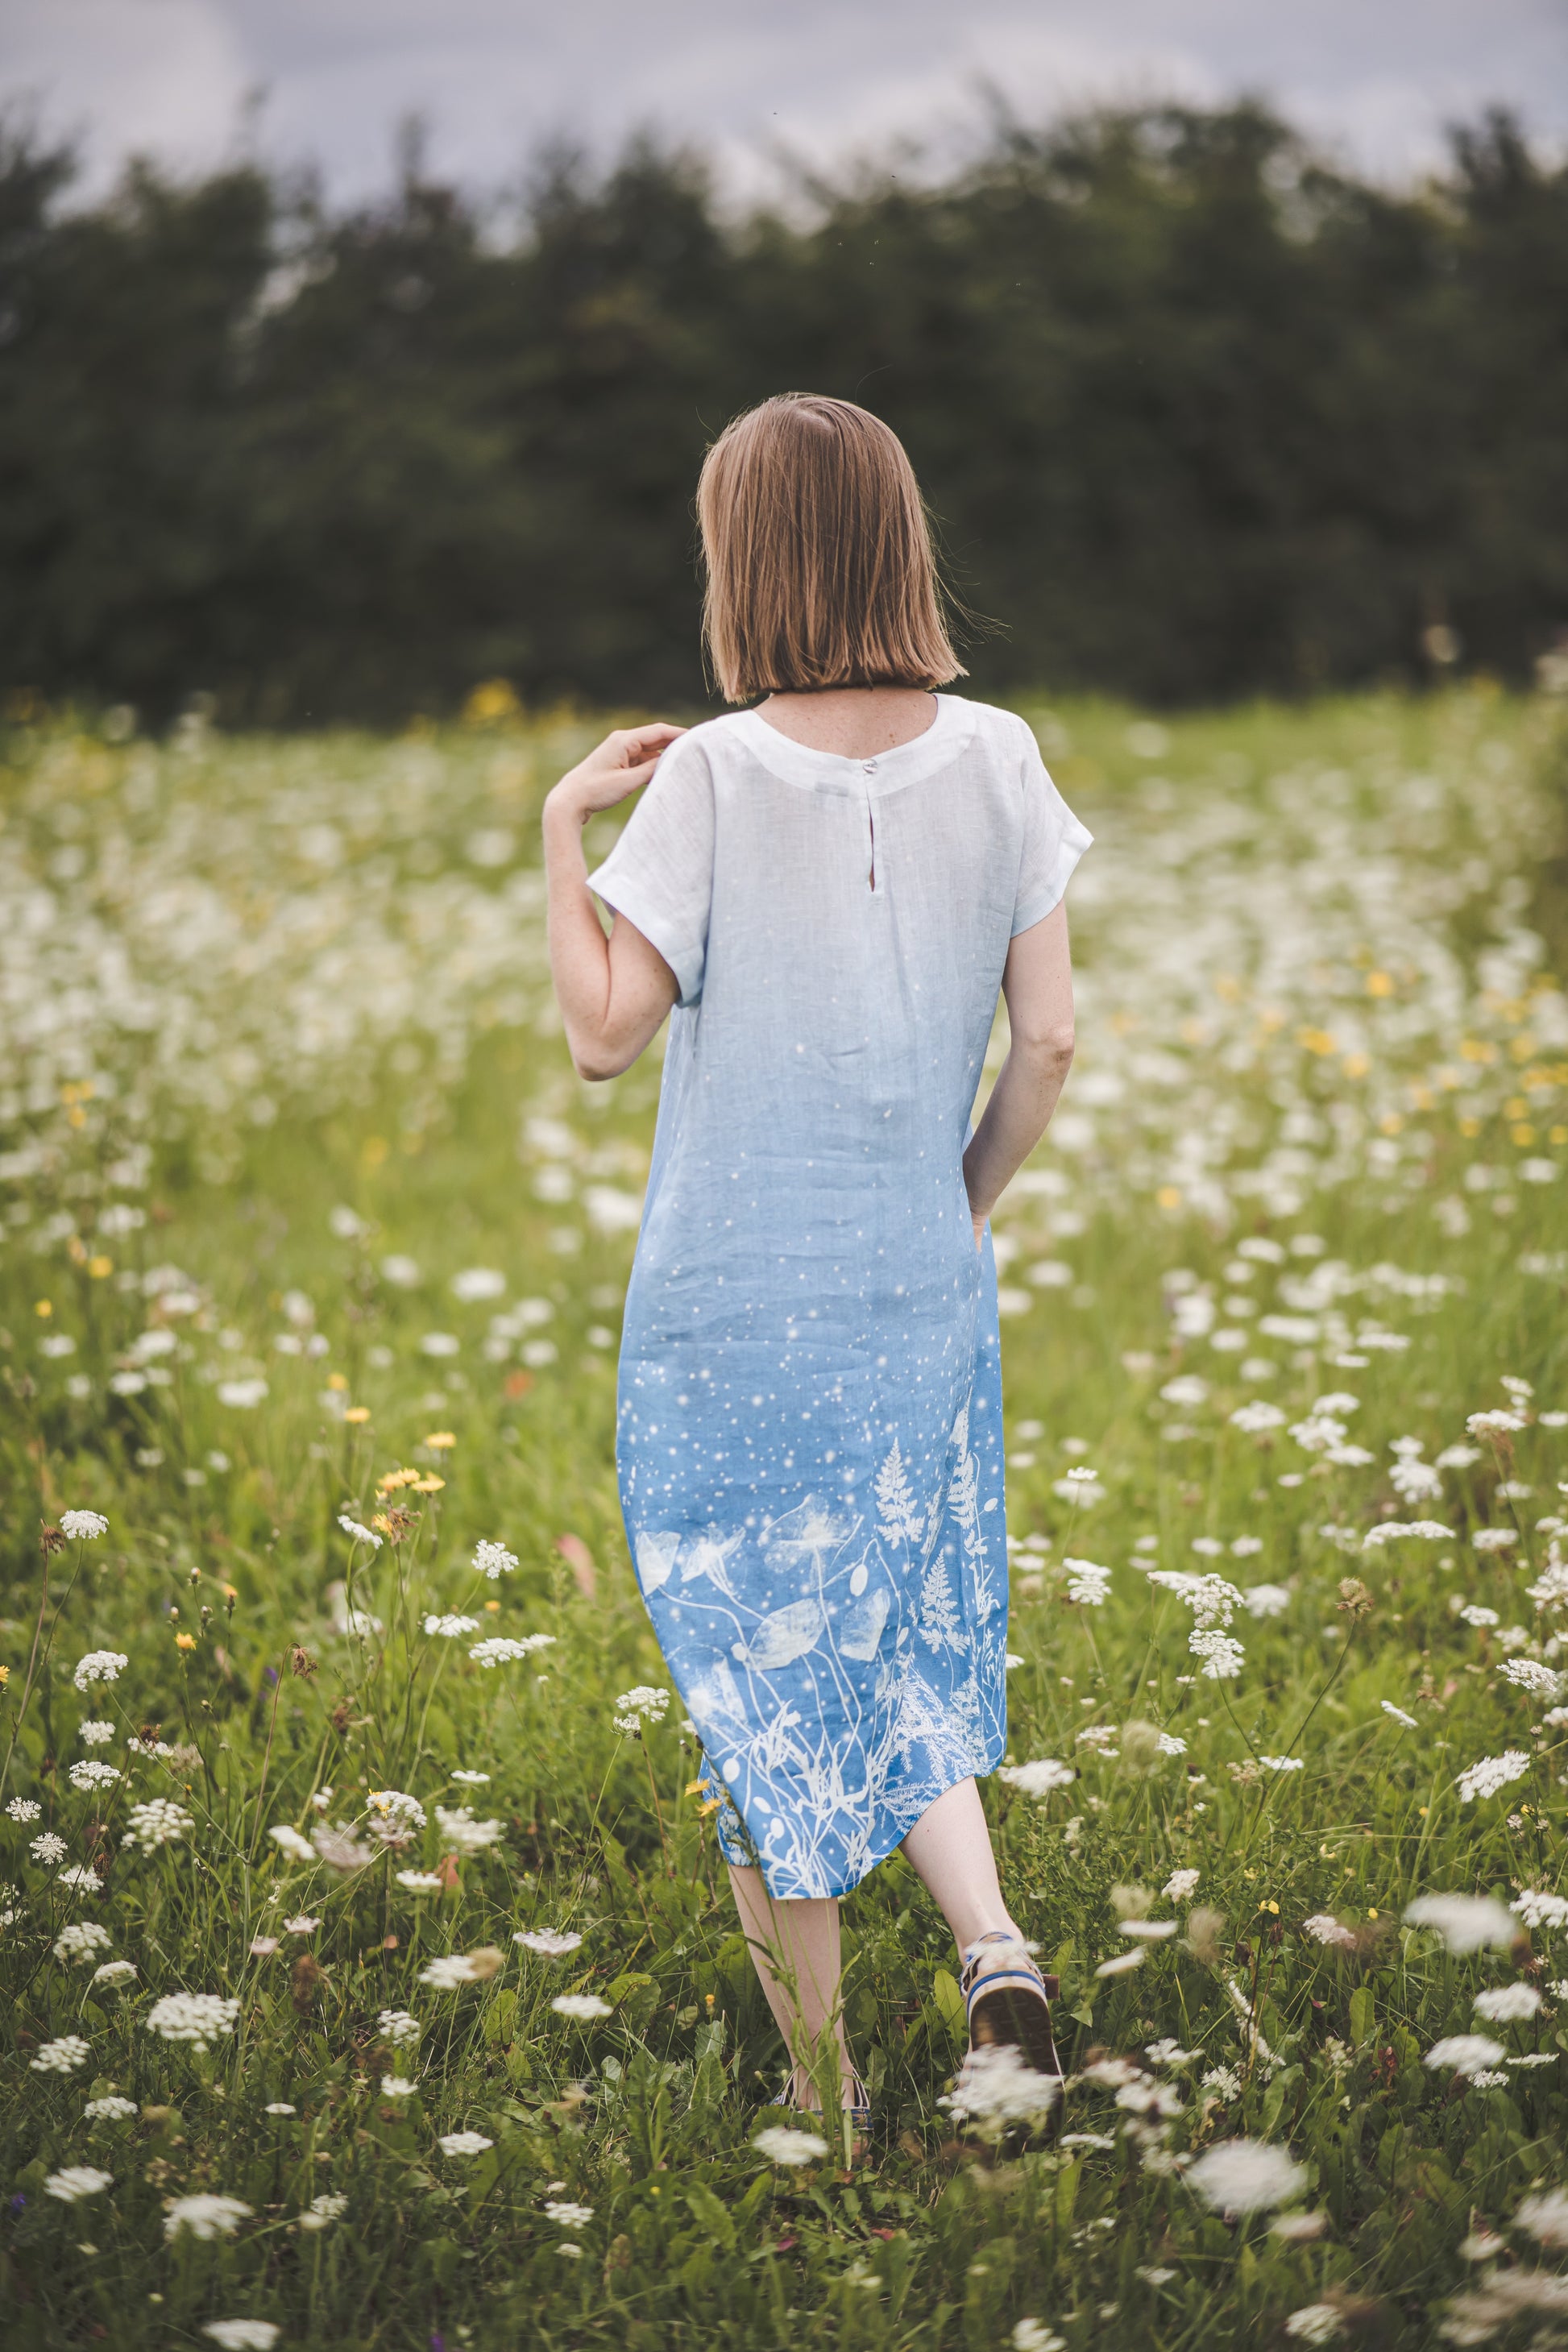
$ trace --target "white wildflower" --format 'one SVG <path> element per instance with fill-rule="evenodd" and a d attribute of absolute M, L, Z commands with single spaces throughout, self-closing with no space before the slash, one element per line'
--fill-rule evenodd
<path fill-rule="evenodd" d="M 1032 1760 L 1021 1765 L 1002 1767 L 996 1775 L 1000 1780 L 1030 1797 L 1042 1798 L 1069 1784 L 1078 1777 L 1073 1769 L 1058 1760 L 1049 1758 Z"/>
<path fill-rule="evenodd" d="M 1288 2337 L 1310 2347 L 1322 2346 L 1332 2342 L 1343 2333 L 1344 2324 L 1342 2315 L 1335 2305 L 1325 2303 L 1316 2303 L 1300 2307 L 1289 2315 L 1283 2323 L 1283 2332 Z"/>
<path fill-rule="evenodd" d="M 1405 1727 L 1414 1729 L 1418 1727 L 1417 1719 L 1389 1701 L 1384 1700 L 1380 1703 L 1383 1711 Z"/>
<path fill-rule="evenodd" d="M 443 2153 L 449 2157 L 468 2157 L 479 2155 L 493 2147 L 492 2139 L 476 2131 L 465 2130 L 441 2136 L 438 2144 Z"/>
<path fill-rule="evenodd" d="M 1552 1892 L 1526 1889 L 1517 1896 L 1510 1907 L 1526 1927 L 1560 1929 L 1568 1925 L 1568 1897 Z"/>
<path fill-rule="evenodd" d="M 110 2094 L 89 2100 L 84 2107 L 84 2118 L 89 2121 L 120 2121 L 128 2120 L 139 2112 L 136 2102 L 123 2096 Z"/>
<path fill-rule="evenodd" d="M 100 1759 L 83 1759 L 72 1763 L 68 1775 L 72 1787 L 79 1792 L 110 1786 L 122 1776 L 118 1769 Z"/>
<path fill-rule="evenodd" d="M 1492 2069 L 1505 2054 L 1504 2046 L 1483 2035 L 1470 2034 L 1445 2037 L 1435 2043 L 1426 2055 L 1423 2063 L 1430 2070 L 1448 2068 L 1460 2074 L 1472 2076 L 1482 2071 Z"/>
<path fill-rule="evenodd" d="M 1068 1576 L 1068 1599 L 1075 1604 L 1097 1607 L 1103 1605 L 1109 1597 L 1111 1573 L 1109 1569 L 1085 1559 L 1065 1558 L 1062 1566 Z"/>
<path fill-rule="evenodd" d="M 272 2352 L 280 2333 L 279 2326 L 272 2322 L 249 2318 L 235 2318 L 205 2323 L 202 2332 L 221 2347 L 221 2352 Z"/>
<path fill-rule="evenodd" d="M 563 1957 L 579 1948 L 584 1940 L 583 1934 L 574 1931 L 544 1930 L 521 1930 L 514 1932 L 512 1940 L 519 1945 L 541 1956 L 555 1958 Z"/>
<path fill-rule="evenodd" d="M 1460 1773 L 1456 1783 L 1462 1802 L 1469 1802 L 1479 1796 L 1489 1796 L 1529 1771 L 1531 1759 L 1527 1752 L 1509 1749 L 1499 1756 L 1482 1758 Z"/>
<path fill-rule="evenodd" d="M 338 1524 L 356 1543 L 368 1543 L 373 1549 L 380 1549 L 383 1539 L 380 1535 L 347 1515 L 339 1514 Z"/>
<path fill-rule="evenodd" d="M 112 1722 L 100 1719 L 90 1719 L 82 1722 L 79 1727 L 79 1736 L 84 1745 L 92 1748 L 107 1745 L 116 1737 L 116 1728 Z"/>
<path fill-rule="evenodd" d="M 105 1516 L 90 1510 L 72 1509 L 64 1511 L 59 1521 L 60 1531 L 70 1540 L 94 1540 L 107 1534 L 110 1523 Z"/>
<path fill-rule="evenodd" d="M 1542 1996 L 1535 1987 L 1523 1980 L 1483 1990 L 1474 1995 L 1473 2006 L 1478 2015 L 1492 2024 L 1521 2021 L 1534 2016 L 1542 2007 Z"/>
<path fill-rule="evenodd" d="M 469 1648 L 468 1656 L 484 1668 L 520 1661 L 555 1643 L 557 1637 L 548 1633 L 538 1633 L 521 1637 L 490 1637 Z"/>
<path fill-rule="evenodd" d="M 588 2021 L 612 2014 L 612 2005 L 593 1994 L 563 1994 L 556 1997 L 551 2002 L 552 2011 L 573 2021 Z"/>
<path fill-rule="evenodd" d="M 110 2173 L 89 2166 L 70 2166 L 47 2176 L 43 2183 L 43 2193 L 64 2203 L 73 2204 L 84 2199 L 100 2194 L 112 2185 L 112 2177 Z"/>
<path fill-rule="evenodd" d="M 233 2234 L 241 2221 L 250 2216 L 253 2209 L 240 2200 L 223 2195 L 198 2193 L 174 2200 L 165 2212 L 163 2226 L 165 2237 L 173 2241 L 186 2232 L 200 2240 L 208 2241 Z"/>
<path fill-rule="evenodd" d="M 1184 2179 L 1205 2202 L 1216 2211 L 1252 2212 L 1287 2203 L 1306 2186 L 1306 2171 L 1285 2149 L 1268 2143 L 1237 2138 L 1221 2142 L 1198 2158 L 1187 2169 Z"/>
<path fill-rule="evenodd" d="M 89 2061 L 91 2047 L 84 2038 L 75 2035 L 66 2035 L 42 2043 L 29 2063 L 31 2072 L 73 2074 Z"/>
<path fill-rule="evenodd" d="M 1290 1595 L 1289 1588 L 1274 1583 L 1264 1583 L 1245 1591 L 1242 1595 L 1243 1605 L 1255 1620 L 1263 1620 L 1281 1614 L 1289 1604 Z"/>
<path fill-rule="evenodd" d="M 384 2010 L 378 2013 L 378 2029 L 383 2036 L 395 2049 L 410 2048 L 417 2043 L 424 2031 L 420 2022 L 405 2011 Z"/>
<path fill-rule="evenodd" d="M 1554 1701 L 1563 1695 L 1564 1677 L 1563 1674 L 1532 1659 L 1514 1657 L 1503 1662 L 1501 1672 L 1504 1678 L 1531 1694 Z"/>
<path fill-rule="evenodd" d="M 773 2163 L 794 2168 L 816 2161 L 828 2154 L 828 2143 L 816 2134 L 787 2126 L 768 2126 L 758 2132 L 752 2142 L 753 2147 Z"/>
<path fill-rule="evenodd" d="M 424 1631 L 427 1635 L 456 1638 L 479 1631 L 480 1620 L 456 1612 L 443 1614 L 432 1613 L 426 1615 L 424 1621 Z"/>
<path fill-rule="evenodd" d="M 75 1686 L 80 1693 L 96 1684 L 113 1684 L 129 1664 L 128 1654 L 101 1650 L 89 1653 L 83 1656 L 75 1668 L 73 1677 Z"/>
<path fill-rule="evenodd" d="M 1521 2204 L 1514 2216 L 1513 2226 L 1525 2231 L 1552 2252 L 1568 2251 L 1568 2194 L 1561 2189 L 1550 2189 L 1542 2193 L 1527 2197 Z"/>
<path fill-rule="evenodd" d="M 546 2200 L 542 2210 L 547 2219 L 562 2227 L 574 2230 L 583 2228 L 593 2217 L 595 2209 L 591 2206 L 560 2200 Z"/>
<path fill-rule="evenodd" d="M 468 1955 L 451 1954 L 435 1956 L 420 1973 L 419 1981 L 439 1990 L 453 1990 L 466 1983 L 483 1980 L 488 1973 Z"/>
<path fill-rule="evenodd" d="M 1357 1939 L 1354 1932 L 1331 1915 L 1321 1914 L 1309 1916 L 1302 1921 L 1303 1931 L 1322 1946 L 1354 1948 Z"/>
<path fill-rule="evenodd" d="M 1189 1650 L 1204 1661 L 1202 1672 L 1205 1678 L 1215 1679 L 1233 1678 L 1241 1673 L 1245 1654 L 1241 1645 L 1227 1634 L 1216 1630 L 1196 1629 L 1189 1636 Z"/>
<path fill-rule="evenodd" d="M 148 1853 L 181 1840 L 195 1825 L 194 1815 L 174 1801 L 163 1797 L 131 1806 L 127 1817 L 126 1843 Z"/>
<path fill-rule="evenodd" d="M 481 1540 L 476 1546 L 473 1556 L 473 1568 L 491 1580 L 498 1580 L 501 1575 L 514 1571 L 519 1565 L 517 1557 L 500 1541 Z"/>
<path fill-rule="evenodd" d="M 1163 1896 L 1177 1902 L 1186 1901 L 1195 1890 L 1200 1879 L 1200 1873 L 1194 1868 L 1182 1868 L 1173 1872 L 1161 1890 Z"/>
<path fill-rule="evenodd" d="M 1264 1400 L 1253 1400 L 1235 1409 L 1229 1416 L 1230 1423 L 1246 1433 L 1259 1434 L 1284 1426 L 1287 1415 L 1277 1406 Z"/>
<path fill-rule="evenodd" d="M 199 2051 L 205 2051 L 211 2040 L 232 2033 L 238 2020 L 239 2003 L 237 1999 L 213 1994 L 177 1992 L 162 1997 L 146 2014 L 145 2025 L 166 2041 L 189 2042 Z"/>
<path fill-rule="evenodd" d="M 138 1976 L 136 1964 L 122 1958 L 105 1962 L 96 1969 L 89 1981 L 91 1985 L 111 1987 L 131 1982 Z"/>
<path fill-rule="evenodd" d="M 1507 1949 L 1519 1935 L 1517 1921 L 1502 1905 L 1489 1896 L 1438 1893 L 1415 1897 L 1406 1907 L 1403 1916 L 1407 1925 L 1436 1930 L 1452 1954 L 1465 1955 L 1488 1948 Z"/>
<path fill-rule="evenodd" d="M 30 1843 L 29 1851 L 41 1864 L 49 1866 L 62 1861 L 68 1849 L 65 1841 L 55 1832 L 43 1832 Z"/>
<path fill-rule="evenodd" d="M 275 1824 L 270 1827 L 269 1834 L 286 1854 L 296 1861 L 313 1862 L 317 1859 L 314 1848 L 300 1832 L 289 1825 Z"/>
<path fill-rule="evenodd" d="M 467 1853 L 477 1853 L 495 1843 L 502 1835 L 504 1824 L 498 1819 L 481 1821 L 475 1818 L 471 1807 L 449 1808 L 437 1806 L 435 1810 L 437 1823 L 443 1838 L 455 1851 Z"/>
<path fill-rule="evenodd" d="M 79 1965 L 96 1953 L 110 1947 L 113 1939 L 108 1930 L 98 1922 L 69 1923 L 62 1928 L 52 1948 L 56 1958 L 62 1961 Z"/>
<path fill-rule="evenodd" d="M 340 2193 L 325 2192 L 313 2198 L 308 2210 L 298 2216 L 298 2225 L 300 2230 L 309 2232 L 320 2231 L 340 2218 L 348 2210 L 348 2196 Z"/>
<path fill-rule="evenodd" d="M 28 1823 L 40 1818 L 42 1806 L 37 1801 L 17 1797 L 8 1801 L 5 1811 L 9 1817 L 20 1823 Z"/>

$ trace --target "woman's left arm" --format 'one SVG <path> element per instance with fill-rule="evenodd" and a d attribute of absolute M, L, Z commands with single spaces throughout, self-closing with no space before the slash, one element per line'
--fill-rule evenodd
<path fill-rule="evenodd" d="M 662 722 L 639 729 L 614 731 L 553 788 L 544 803 L 542 824 L 548 898 L 548 942 L 552 980 L 574 1068 L 586 1080 L 608 1079 L 629 1068 L 655 1035 L 679 994 L 676 975 L 646 937 L 619 913 L 607 938 L 587 884 L 582 834 L 590 816 L 612 807 L 650 780 L 663 750 L 686 730 Z"/>
<path fill-rule="evenodd" d="M 964 1154 L 963 1170 L 978 1247 L 995 1201 L 1038 1142 L 1055 1108 L 1074 1056 L 1074 1021 L 1067 908 L 1062 900 L 1049 915 L 1012 939 L 1002 982 L 1011 1029 L 1009 1050 L 983 1116 Z"/>

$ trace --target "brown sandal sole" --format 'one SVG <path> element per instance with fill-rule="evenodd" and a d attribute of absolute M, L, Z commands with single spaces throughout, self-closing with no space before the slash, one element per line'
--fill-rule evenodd
<path fill-rule="evenodd" d="M 1045 2076 L 1061 2079 L 1063 2072 L 1053 2035 L 1049 2001 L 1059 1994 L 1059 1979 L 1044 1977 L 1045 1997 L 1013 1987 L 1000 1987 L 993 1993 L 983 1989 L 976 1997 L 968 2019 L 972 2048 L 1008 2044 L 1017 2047 L 1032 2070 Z"/>

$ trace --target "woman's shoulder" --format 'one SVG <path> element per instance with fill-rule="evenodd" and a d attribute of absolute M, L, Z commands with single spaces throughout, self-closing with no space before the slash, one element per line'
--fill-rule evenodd
<path fill-rule="evenodd" d="M 943 694 L 942 700 L 958 706 L 968 730 L 971 742 L 1006 755 L 1015 755 L 1023 749 L 1037 750 L 1037 739 L 1028 722 L 1016 711 L 966 697 Z"/>

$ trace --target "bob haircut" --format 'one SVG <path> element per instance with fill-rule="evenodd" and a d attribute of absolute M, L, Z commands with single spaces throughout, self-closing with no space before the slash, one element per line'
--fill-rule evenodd
<path fill-rule="evenodd" d="M 773 397 L 733 420 L 706 454 L 696 502 L 707 569 L 704 638 L 723 698 L 736 704 L 763 694 L 883 684 L 931 688 L 965 674 L 948 635 L 926 510 L 906 451 L 888 425 L 856 404 L 826 396 L 792 393 Z"/>

